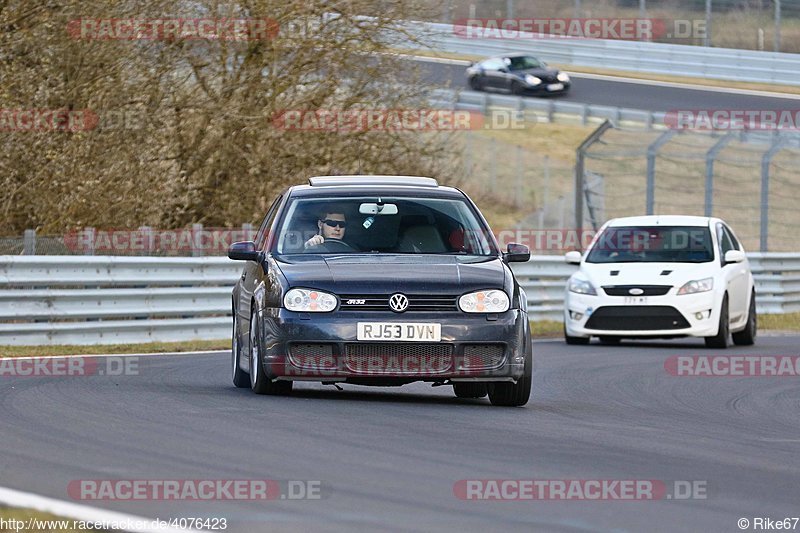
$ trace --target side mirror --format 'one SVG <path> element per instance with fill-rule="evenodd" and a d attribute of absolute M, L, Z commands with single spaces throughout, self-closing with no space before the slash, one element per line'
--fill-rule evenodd
<path fill-rule="evenodd" d="M 726 264 L 731 263 L 742 263 L 745 259 L 745 253 L 739 250 L 730 250 L 725 253 L 724 257 L 724 261 Z"/>
<path fill-rule="evenodd" d="M 508 73 L 509 71 L 510 70 L 506 67 L 500 67 L 498 70 L 499 72 L 504 73 Z"/>
<path fill-rule="evenodd" d="M 530 250 L 528 246 L 515 243 L 509 243 L 507 247 L 507 252 L 503 254 L 504 261 L 508 263 L 515 262 L 526 262 L 530 260 Z"/>
<path fill-rule="evenodd" d="M 580 252 L 576 251 L 570 251 L 565 254 L 564 258 L 566 263 L 579 265 L 581 262 L 582 256 Z"/>
<path fill-rule="evenodd" d="M 260 261 L 261 257 L 261 253 L 256 250 L 256 247 L 254 241 L 242 241 L 233 243 L 229 248 L 227 254 L 230 259 L 235 260 Z"/>

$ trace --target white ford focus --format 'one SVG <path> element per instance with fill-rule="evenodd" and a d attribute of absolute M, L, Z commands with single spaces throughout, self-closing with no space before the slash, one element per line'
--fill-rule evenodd
<path fill-rule="evenodd" d="M 754 343 L 757 329 L 754 282 L 744 250 L 731 229 L 721 219 L 690 216 L 642 216 L 609 220 L 600 230 L 582 257 L 579 251 L 566 253 L 566 262 L 581 265 L 568 281 L 565 300 L 565 339 L 568 344 L 587 344 L 594 335 L 607 344 L 617 343 L 623 338 L 647 338 L 704 337 L 707 347 L 727 348 L 730 336 L 735 344 L 750 345 Z"/>

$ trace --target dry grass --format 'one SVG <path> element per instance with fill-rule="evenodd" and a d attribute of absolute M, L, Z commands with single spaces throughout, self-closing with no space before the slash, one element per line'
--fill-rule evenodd
<path fill-rule="evenodd" d="M 41 346 L 0 346 L 0 357 L 22 357 L 29 356 L 36 357 L 74 355 L 127 354 L 174 352 L 189 352 L 213 350 L 225 350 L 230 349 L 230 339 L 220 339 L 222 340 L 200 341 L 171 342 L 132 344 L 102 345 L 63 345 Z"/>
<path fill-rule="evenodd" d="M 22 531 L 26 531 L 42 533 L 82 533 L 88 530 L 84 528 L 80 528 L 80 521 L 75 521 L 71 518 L 67 518 L 27 508 L 0 507 L 0 520 L 5 521 L 5 527 L 0 528 L 0 533 Z M 9 523 L 10 520 L 14 520 L 24 522 L 18 526 L 22 529 L 19 529 L 10 526 L 14 522 Z M 32 528 L 27 528 L 29 519 L 31 522 Z M 94 530 L 97 531 L 110 531 L 105 529 Z"/>

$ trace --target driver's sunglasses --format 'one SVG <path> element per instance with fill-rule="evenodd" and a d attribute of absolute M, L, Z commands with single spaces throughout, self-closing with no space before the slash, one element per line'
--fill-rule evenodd
<path fill-rule="evenodd" d="M 325 219 L 323 222 L 328 226 L 332 228 L 337 227 L 342 228 L 346 228 L 346 221 L 342 221 L 329 219 Z"/>

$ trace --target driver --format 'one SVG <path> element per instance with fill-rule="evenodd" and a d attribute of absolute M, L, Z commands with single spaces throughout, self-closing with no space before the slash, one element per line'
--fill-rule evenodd
<path fill-rule="evenodd" d="M 343 212 L 339 211 L 327 212 L 318 220 L 317 224 L 319 229 L 318 234 L 313 236 L 304 243 L 304 249 L 317 246 L 324 243 L 326 239 L 342 240 L 345 234 L 346 228 L 346 218 Z"/>

